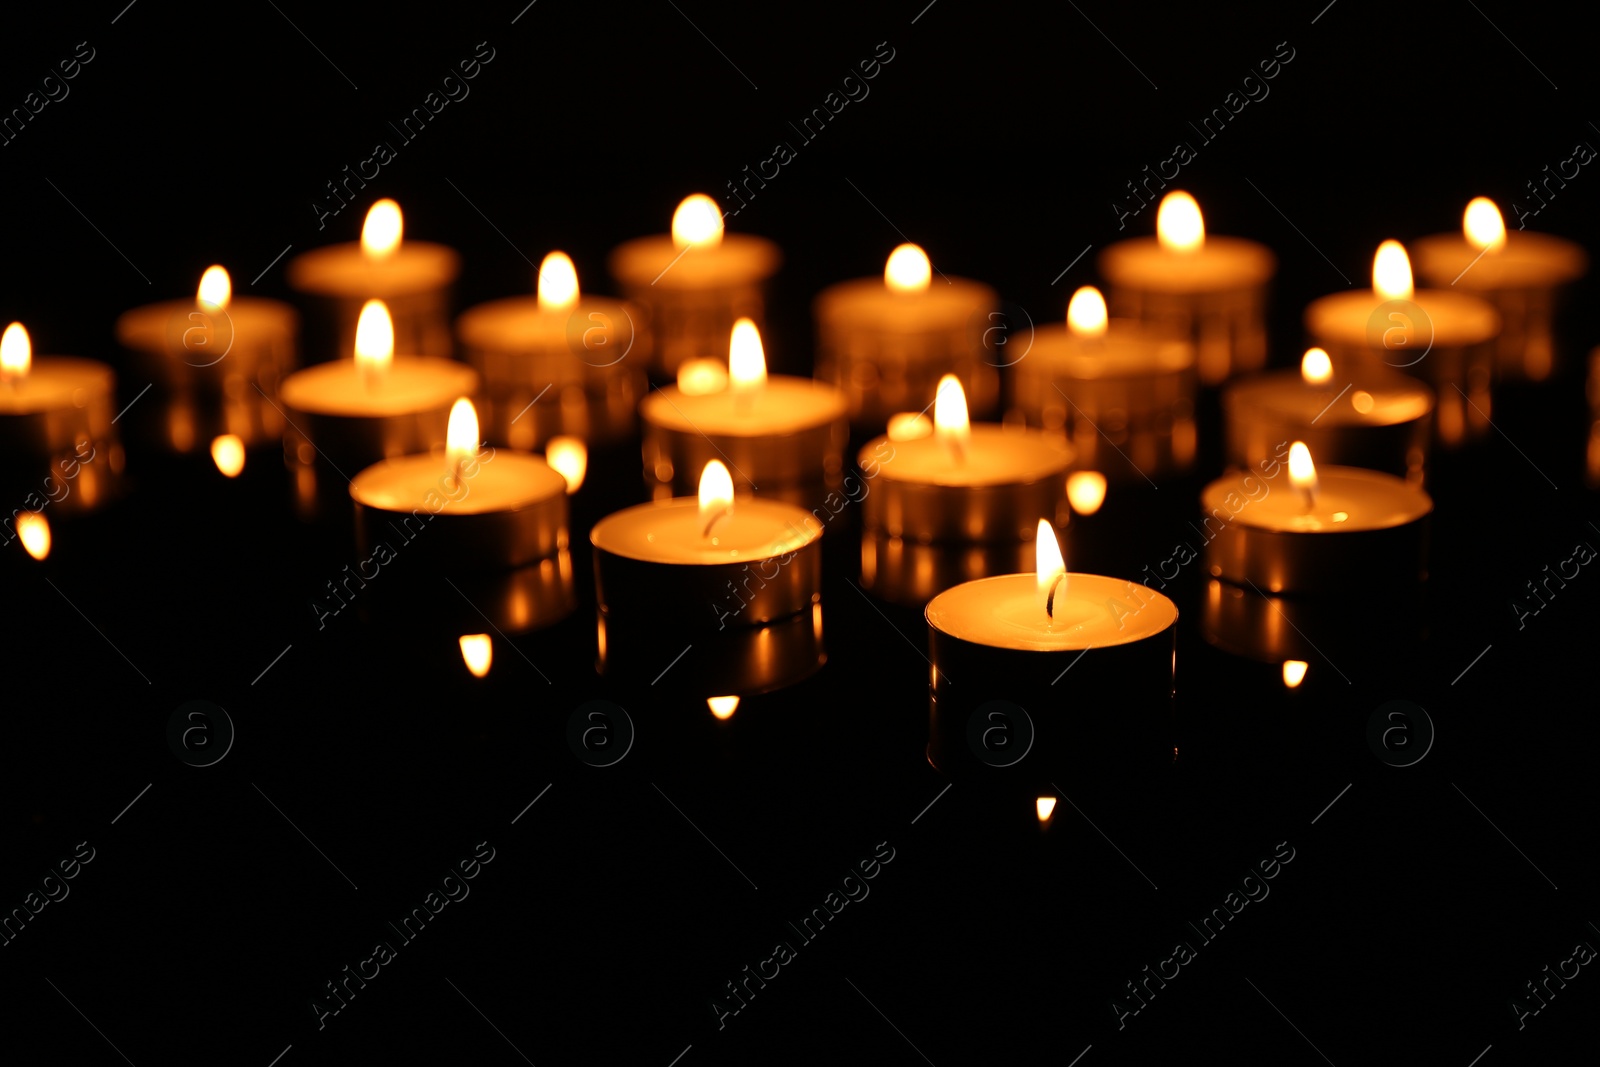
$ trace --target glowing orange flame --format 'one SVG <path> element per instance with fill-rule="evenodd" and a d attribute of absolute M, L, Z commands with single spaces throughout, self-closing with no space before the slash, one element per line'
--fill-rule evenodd
<path fill-rule="evenodd" d="M 934 408 L 934 422 L 936 435 L 956 457 L 958 461 L 964 460 L 966 446 L 970 438 L 970 422 L 965 394 L 958 377 L 947 373 L 940 380 L 937 387 Z"/>
<path fill-rule="evenodd" d="M 729 376 L 731 388 L 737 393 L 753 394 L 764 387 L 768 375 L 761 337 L 755 323 L 750 318 L 741 318 L 736 321 L 731 332 L 729 355 Z"/>
<path fill-rule="evenodd" d="M 740 696 L 717 696 L 707 698 L 707 704 L 713 716 L 719 720 L 726 720 L 732 717 L 740 703 Z"/>
<path fill-rule="evenodd" d="M 1301 363 L 1301 372 L 1303 380 L 1309 385 L 1322 385 L 1331 380 L 1333 372 L 1331 358 L 1325 350 L 1319 347 L 1314 347 L 1306 350 Z"/>
<path fill-rule="evenodd" d="M 197 289 L 197 305 L 204 310 L 222 310 L 227 308 L 230 302 L 232 293 L 231 280 L 226 269 L 219 265 L 214 265 L 207 268 L 203 273 Z"/>
<path fill-rule="evenodd" d="M 237 435 L 227 434 L 216 437 L 211 443 L 210 451 L 213 461 L 219 471 L 228 478 L 235 478 L 243 471 L 246 461 L 246 454 L 243 442 Z"/>
<path fill-rule="evenodd" d="M 1485 197 L 1478 197 L 1470 201 L 1465 210 L 1463 220 L 1463 231 L 1468 243 L 1480 250 L 1498 250 L 1505 245 L 1507 238 L 1503 217 L 1493 201 Z"/>
<path fill-rule="evenodd" d="M 16 530 L 26 552 L 35 560 L 42 561 L 47 557 L 51 549 L 52 541 L 50 526 L 42 513 L 29 511 L 19 513 L 16 522 Z"/>
<path fill-rule="evenodd" d="M 6 378 L 27 376 L 31 367 L 32 356 L 30 339 L 26 330 L 20 322 L 11 322 L 0 336 L 0 377 Z"/>
<path fill-rule="evenodd" d="M 387 307 L 383 301 L 374 299 L 366 301 L 359 315 L 355 337 L 355 359 L 358 366 L 367 374 L 376 376 L 385 373 L 392 363 L 394 354 L 394 332 L 392 320 Z"/>
<path fill-rule="evenodd" d="M 1099 510 L 1105 500 L 1107 489 L 1107 480 L 1104 474 L 1097 471 L 1084 470 L 1071 473 L 1067 480 L 1067 489 L 1068 501 L 1074 512 L 1083 515 L 1090 515 Z"/>
<path fill-rule="evenodd" d="M 1076 336 L 1087 337 L 1101 337 L 1106 333 L 1108 322 L 1107 308 L 1102 294 L 1094 286 L 1084 286 L 1075 291 L 1068 304 L 1067 319 L 1069 331 Z"/>
<path fill-rule="evenodd" d="M 1180 191 L 1173 191 L 1164 196 L 1158 208 L 1157 233 L 1159 243 L 1164 249 L 1182 253 L 1192 252 L 1203 246 L 1205 238 L 1203 218 L 1198 204 L 1190 194 Z"/>
<path fill-rule="evenodd" d="M 1068 582 L 1066 564 L 1054 530 L 1048 519 L 1039 519 L 1036 538 L 1036 574 L 1038 601 L 1047 618 L 1053 618 L 1054 604 L 1065 596 Z"/>
<path fill-rule="evenodd" d="M 403 228 L 403 217 L 399 206 L 395 200 L 385 198 L 375 202 L 369 210 L 364 220 L 360 241 L 364 255 L 370 259 L 379 260 L 392 255 L 402 242 Z"/>
<path fill-rule="evenodd" d="M 1385 300 L 1410 299 L 1414 295 L 1413 276 L 1408 256 L 1404 247 L 1396 240 L 1387 240 L 1381 243 L 1374 257 L 1372 286 L 1376 294 Z"/>
<path fill-rule="evenodd" d="M 583 441 L 575 437 L 562 435 L 553 437 L 546 443 L 546 462 L 566 479 L 568 495 L 575 493 L 584 481 L 587 464 L 587 449 Z"/>
<path fill-rule="evenodd" d="M 722 242 L 724 230 L 722 215 L 713 199 L 703 194 L 693 194 L 680 203 L 673 216 L 671 228 L 673 243 L 680 249 L 687 247 L 714 247 Z"/>
<path fill-rule="evenodd" d="M 459 646 L 464 661 L 469 671 L 474 677 L 481 678 L 485 677 L 491 668 L 493 656 L 492 638 L 486 634 L 462 635 L 459 639 Z"/>
<path fill-rule="evenodd" d="M 1297 688 L 1305 678 L 1308 668 L 1308 663 L 1304 661 L 1292 660 L 1287 660 L 1282 663 L 1282 676 L 1283 684 L 1288 688 Z"/>
<path fill-rule="evenodd" d="M 719 460 L 710 460 L 701 474 L 698 490 L 698 507 L 700 521 L 708 537 L 712 527 L 718 519 L 732 511 L 734 499 L 732 479 L 727 467 Z"/>
<path fill-rule="evenodd" d="M 579 295 L 579 286 L 574 264 L 564 252 L 554 251 L 545 256 L 539 268 L 537 283 L 537 305 L 543 309 L 560 310 L 569 308 L 577 302 Z"/>
<path fill-rule="evenodd" d="M 931 279 L 931 264 L 924 251 L 916 244 L 904 243 L 895 248 L 888 258 L 885 268 L 885 283 L 891 291 L 903 293 L 924 291 L 929 287 Z"/>

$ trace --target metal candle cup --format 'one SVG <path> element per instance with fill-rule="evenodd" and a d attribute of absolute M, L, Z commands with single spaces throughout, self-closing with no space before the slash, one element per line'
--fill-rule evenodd
<path fill-rule="evenodd" d="M 290 259 L 286 274 L 292 289 L 319 299 L 334 321 L 333 351 L 352 351 L 360 310 L 367 299 L 382 299 L 387 305 L 393 319 L 397 350 L 438 357 L 449 357 L 452 350 L 449 319 L 450 291 L 460 269 L 460 257 L 453 249 L 440 244 L 405 240 L 385 256 L 369 256 L 359 243 L 351 242 L 313 250 Z"/>

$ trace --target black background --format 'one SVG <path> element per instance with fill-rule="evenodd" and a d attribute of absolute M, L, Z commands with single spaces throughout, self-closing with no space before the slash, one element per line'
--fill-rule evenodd
<path fill-rule="evenodd" d="M 676 650 L 622 680 L 597 678 L 586 527 L 645 494 L 632 448 L 596 456 L 573 509 L 580 608 L 558 627 L 497 644 L 490 677 L 470 679 L 445 621 L 347 611 L 319 626 L 309 601 L 356 556 L 350 543 L 293 522 L 276 453 L 255 455 L 241 480 L 129 444 L 130 495 L 112 510 L 56 529 L 56 549 L 42 566 L 8 545 L 0 567 L 5 643 L 0 909 L 18 907 L 37 878 L 87 840 L 96 859 L 0 953 L 6 1043 L 23 1061 L 248 1063 L 456 1060 L 671 1064 L 880 1059 L 887 1063 L 1248 1057 L 1269 1062 L 1546 1063 L 1586 1035 L 1600 981 L 1586 968 L 1519 1031 L 1509 1001 L 1596 930 L 1590 568 L 1519 629 L 1511 598 L 1599 532 L 1584 476 L 1583 356 L 1597 339 L 1592 277 L 1573 289 L 1556 379 L 1496 393 L 1495 432 L 1475 447 L 1437 457 L 1433 570 L 1423 643 L 1313 665 L 1305 687 L 1285 694 L 1273 669 L 1212 651 L 1193 628 L 1196 576 L 1180 580 L 1179 764 L 1155 783 L 1084 782 L 1041 834 L 1027 799 L 947 783 L 926 761 L 925 635 L 915 612 L 871 606 L 859 591 L 853 529 L 830 539 L 824 603 L 829 663 L 806 684 L 747 701 L 726 725 L 647 686 Z M 1498 4 L 1083 5 L 575 4 L 328 7 L 137 2 L 32 11 L 0 39 L 0 108 L 11 109 L 84 40 L 95 57 L 1 154 L 0 318 L 26 321 L 37 349 L 120 361 L 111 324 L 129 306 L 189 293 L 207 263 L 228 265 L 237 290 L 289 299 L 278 254 L 354 238 L 370 198 L 396 196 L 411 234 L 462 250 L 458 306 L 532 289 L 532 264 L 553 247 L 570 252 L 587 289 L 604 290 L 604 254 L 625 238 L 661 231 L 682 195 L 723 190 L 886 40 L 895 58 L 729 225 L 783 247 L 766 350 L 778 371 L 810 368 L 809 299 L 830 282 L 874 273 L 901 239 L 921 242 L 941 272 L 985 280 L 1040 321 L 1058 316 L 1106 243 L 1153 228 L 1153 210 L 1118 228 L 1112 201 L 1285 41 L 1295 58 L 1182 174 L 1213 231 L 1263 240 L 1281 256 L 1272 312 L 1275 364 L 1297 359 L 1306 301 L 1365 281 L 1376 243 L 1453 229 L 1471 195 L 1526 201 L 1523 185 L 1600 136 L 1591 122 L 1592 44 L 1563 10 Z M 1072 565 L 1166 559 L 1213 467 L 1179 481 L 1113 498 Z M 456 902 L 319 1031 L 308 1003 L 481 840 L 496 856 Z M 896 851 L 871 888 L 720 1031 L 709 1001 L 884 840 Z M 1296 856 L 1254 903 L 1119 1032 L 1111 1002 L 1280 841 Z M 319 230 L 312 202 L 484 40 L 495 58 L 350 208 Z M 564 741 L 571 710 L 601 694 L 627 706 L 639 738 L 615 767 L 583 766 Z M 222 704 L 239 732 L 226 760 L 199 770 L 173 758 L 164 731 L 173 708 L 194 697 Z M 1371 710 L 1396 697 L 1425 706 L 1438 733 L 1426 759 L 1404 770 L 1381 764 L 1364 739 Z M 1600 180 L 1584 169 L 1529 224 L 1594 246 Z M 1398 590 L 1351 585 L 1352 631 L 1408 608 Z M 1115 695 L 1099 694 L 1088 713 L 1116 715 Z"/>

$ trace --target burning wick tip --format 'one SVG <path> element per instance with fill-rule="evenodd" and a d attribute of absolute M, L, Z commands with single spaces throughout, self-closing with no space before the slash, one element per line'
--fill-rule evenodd
<path fill-rule="evenodd" d="M 1057 591 L 1066 579 L 1066 573 L 1062 572 L 1055 577 L 1047 593 L 1046 600 L 1046 609 L 1047 615 L 1053 622 L 1053 609 L 1055 596 Z"/>
<path fill-rule="evenodd" d="M 703 531 L 702 538 L 709 538 L 713 528 L 718 521 L 731 513 L 731 506 L 720 509 L 711 516 Z"/>

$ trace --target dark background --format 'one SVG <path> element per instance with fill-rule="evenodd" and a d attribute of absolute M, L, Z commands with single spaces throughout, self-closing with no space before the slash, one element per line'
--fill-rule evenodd
<path fill-rule="evenodd" d="M 1083 779 L 1041 834 L 1027 797 L 947 781 L 926 763 L 925 633 L 916 614 L 864 600 L 852 528 L 829 538 L 824 602 L 829 663 L 804 685 L 747 701 L 727 725 L 647 685 L 676 651 L 604 683 L 594 672 L 593 594 L 583 532 L 600 515 L 645 497 L 632 448 L 596 456 L 574 507 L 579 609 L 555 628 L 497 644 L 493 672 L 475 682 L 460 664 L 456 622 L 410 611 L 342 612 L 319 631 L 310 601 L 357 556 L 349 542 L 292 521 L 278 457 L 259 453 L 238 481 L 129 443 L 130 496 L 99 516 L 55 526 L 56 549 L 42 566 L 8 545 L 0 564 L 5 643 L 0 909 L 18 907 L 37 878 L 87 840 L 96 858 L 0 954 L 6 1042 L 21 1061 L 271 1063 L 386 1061 L 733 1063 L 869 1058 L 887 1063 L 1248 1057 L 1268 1062 L 1544 1063 L 1586 1035 L 1600 981 L 1586 968 L 1519 1031 L 1508 1002 L 1599 930 L 1595 897 L 1591 568 L 1519 630 L 1511 598 L 1600 532 L 1583 478 L 1583 358 L 1598 336 L 1591 277 L 1572 291 L 1556 379 L 1495 394 L 1495 432 L 1475 447 L 1436 457 L 1434 559 L 1422 640 L 1313 664 L 1305 687 L 1285 694 L 1275 670 L 1209 649 L 1195 630 L 1196 575 L 1181 579 L 1178 705 L 1182 759 L 1153 782 Z M 1365 280 L 1377 242 L 1454 229 L 1471 195 L 1526 201 L 1523 185 L 1600 135 L 1591 122 L 1592 44 L 1563 10 L 1503 4 L 1109 5 L 879 5 L 533 4 L 423 6 L 139 3 L 33 10 L 0 38 L 0 108 L 10 110 L 84 40 L 95 57 L 1 154 L 0 318 L 25 320 L 37 350 L 121 361 L 111 324 L 129 306 L 190 293 L 207 263 L 227 265 L 238 291 L 288 298 L 280 252 L 354 239 L 371 198 L 397 197 L 410 235 L 462 250 L 458 306 L 532 289 L 532 261 L 564 248 L 588 289 L 604 290 L 604 254 L 623 239 L 662 230 L 682 195 L 722 191 L 886 40 L 895 59 L 729 226 L 783 246 L 766 348 L 777 370 L 810 368 L 809 299 L 829 282 L 877 272 L 895 243 L 917 240 L 943 273 L 984 279 L 1039 321 L 1061 315 L 1071 288 L 1093 281 L 1094 248 L 1153 229 L 1153 210 L 1118 228 L 1112 201 L 1183 139 L 1200 149 L 1179 180 L 1204 206 L 1209 231 L 1263 240 L 1281 256 L 1272 312 L 1275 364 L 1298 358 L 1305 302 Z M 1073 552 L 1073 568 L 1167 558 L 1211 470 L 1113 499 Z M 481 840 L 496 850 L 471 888 L 319 1032 L 308 1003 Z M 708 1002 L 882 841 L 896 851 L 871 888 L 719 1032 Z M 1295 851 L 1271 888 L 1119 1032 L 1111 1001 L 1280 841 Z M 495 58 L 348 209 L 319 230 L 312 202 L 484 40 Z M 195 697 L 225 706 L 239 733 L 226 760 L 201 770 L 175 760 L 164 733 L 172 709 Z M 603 694 L 629 709 L 636 747 L 609 769 L 581 765 L 564 740 L 572 709 Z M 1425 760 L 1402 770 L 1381 764 L 1364 739 L 1372 709 L 1398 697 L 1426 707 L 1437 735 Z M 1595 246 L 1600 181 L 1585 167 L 1529 225 Z M 1188 129 L 1286 41 L 1295 58 L 1212 144 Z M 1403 591 L 1351 583 L 1347 641 L 1410 609 Z M 1117 714 L 1114 692 L 1075 696 L 1089 714 Z"/>

